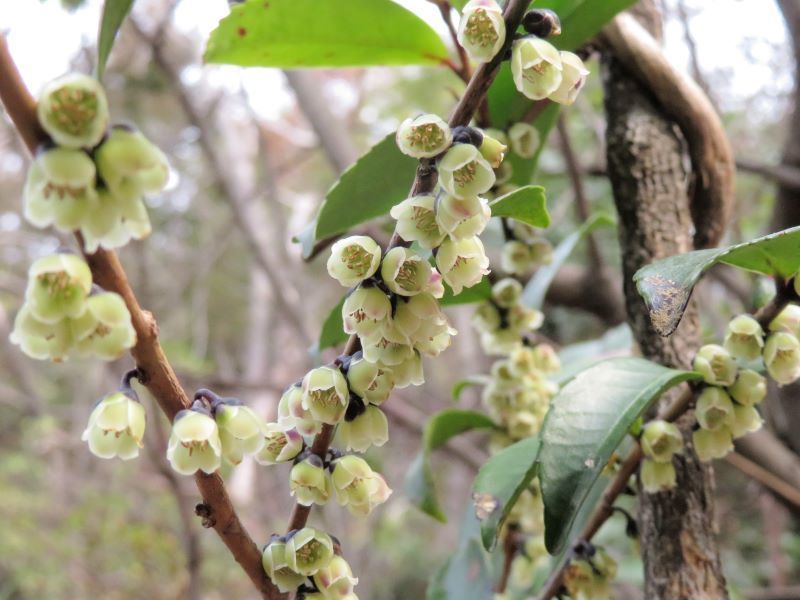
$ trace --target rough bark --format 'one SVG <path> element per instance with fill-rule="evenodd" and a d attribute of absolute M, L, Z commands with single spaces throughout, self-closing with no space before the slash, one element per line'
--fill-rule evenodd
<path fill-rule="evenodd" d="M 608 121 L 607 140 L 608 172 L 620 218 L 619 233 L 623 263 L 624 290 L 629 322 L 644 356 L 663 364 L 678 367 L 688 366 L 700 339 L 696 306 L 690 305 L 678 330 L 668 338 L 659 337 L 651 325 L 644 305 L 631 279 L 636 270 L 654 260 L 693 249 L 694 225 L 692 221 L 689 163 L 685 142 L 674 123 L 666 118 L 645 90 L 607 51 L 603 58 L 605 102 Z M 711 468 L 699 462 L 691 447 L 676 459 L 677 486 L 673 491 L 656 494 L 640 493 L 639 511 L 641 544 L 645 568 L 645 598 L 664 599 L 714 599 L 727 597 L 714 535 L 713 476 Z M 690 422 L 679 421 L 686 440 L 690 440 Z"/>

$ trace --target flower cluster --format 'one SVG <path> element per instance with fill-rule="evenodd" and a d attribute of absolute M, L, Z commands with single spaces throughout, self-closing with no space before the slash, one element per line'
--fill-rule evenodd
<path fill-rule="evenodd" d="M 80 231 L 86 252 L 95 252 L 99 247 L 114 248 L 123 246 L 133 239 L 141 239 L 150 233 L 150 222 L 143 200 L 144 195 L 162 190 L 167 183 L 168 165 L 165 155 L 140 133 L 126 126 L 115 125 L 109 129 L 109 111 L 104 91 L 98 81 L 85 75 L 69 74 L 46 85 L 37 104 L 38 120 L 55 145 L 40 148 L 31 166 L 24 189 L 24 213 L 27 220 L 39 228 L 52 226 L 64 232 Z"/>
<path fill-rule="evenodd" d="M 129 385 L 129 376 L 127 375 L 120 390 L 100 399 L 91 413 L 87 427 L 82 435 L 82 440 L 88 443 L 90 451 L 99 458 L 110 459 L 116 457 L 126 460 L 138 457 L 144 435 L 146 418 L 145 410 L 136 393 Z"/>
<path fill-rule="evenodd" d="M 494 284 L 491 297 L 479 304 L 472 318 L 473 326 L 481 333 L 481 342 L 484 352 L 491 355 L 507 355 L 521 346 L 527 338 L 528 334 L 539 328 L 543 322 L 542 313 L 521 303 L 522 286 L 517 279 L 505 278 Z M 537 348 L 535 352 L 544 352 Z"/>
<path fill-rule="evenodd" d="M 270 578 L 283 593 L 298 589 L 298 598 L 314 598 L 336 600 L 358 600 L 352 588 L 359 582 L 353 575 L 348 563 L 336 553 L 337 543 L 328 534 L 311 527 L 290 531 L 286 536 L 274 536 L 262 550 L 262 562 L 264 569 Z"/>
<path fill-rule="evenodd" d="M 28 356 L 41 360 L 63 361 L 72 356 L 93 355 L 105 360 L 116 359 L 136 343 L 136 335 L 126 303 L 117 293 L 101 291 L 93 292 L 91 271 L 84 260 L 72 254 L 60 253 L 38 259 L 29 268 L 25 302 L 16 316 L 10 339 Z"/>
<path fill-rule="evenodd" d="M 643 488 L 648 493 L 654 493 L 674 488 L 676 482 L 676 472 L 672 460 L 674 455 L 683 449 L 683 437 L 677 426 L 662 420 L 654 420 L 647 423 L 644 427 L 640 441 L 643 453 L 645 457 L 641 465 L 640 475 Z"/>
<path fill-rule="evenodd" d="M 780 385 L 786 385 L 800 379 L 800 307 L 789 303 L 769 325 L 767 333 L 754 317 L 740 314 L 729 322 L 723 346 L 711 344 L 701 347 L 693 362 L 694 369 L 702 375 L 706 384 L 697 398 L 695 412 L 698 428 L 693 434 L 693 446 L 699 457 L 706 461 L 723 457 L 733 449 L 733 440 L 759 429 L 763 424 L 756 407 L 767 394 L 767 379 L 753 368 L 745 368 L 753 361 L 761 359 L 768 375 Z"/>

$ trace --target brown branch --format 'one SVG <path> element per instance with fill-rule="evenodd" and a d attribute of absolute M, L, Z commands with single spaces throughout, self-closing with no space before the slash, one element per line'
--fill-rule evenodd
<path fill-rule="evenodd" d="M 630 74 L 640 81 L 656 99 L 664 112 L 678 124 L 688 144 L 696 179 L 694 183 L 691 207 L 696 231 L 694 243 L 696 248 L 716 246 L 720 240 L 732 212 L 735 168 L 733 156 L 724 128 L 713 106 L 698 84 L 671 65 L 652 36 L 629 14 L 619 14 L 603 30 L 600 37 Z"/>
<path fill-rule="evenodd" d="M 455 71 L 458 76 L 467 84 L 472 76 L 469 59 L 464 49 L 461 45 L 451 19 L 451 6 L 448 1 L 436 3 L 452 40 L 459 57 L 460 66 Z"/>
<path fill-rule="evenodd" d="M 495 590 L 497 594 L 503 594 L 506 590 L 510 578 L 513 561 L 520 549 L 521 541 L 518 526 L 514 524 L 509 524 L 506 530 L 505 537 L 503 541 L 503 563 L 501 573 Z"/>
<path fill-rule="evenodd" d="M 490 62 L 481 64 L 474 73 L 463 96 L 457 104 L 448 122 L 451 127 L 468 125 L 494 79 L 505 54 L 514 39 L 509 35 L 503 47 Z M 431 159 L 423 159 L 418 166 L 415 179 L 410 192 L 411 196 L 433 191 L 437 181 L 437 175 Z M 504 13 L 507 31 L 516 31 L 531 0 L 509 0 Z M 316 456 L 324 457 L 332 441 L 335 428 L 326 424 L 314 439 L 311 450 Z M 311 508 L 296 504 L 290 518 L 288 531 L 302 527 L 306 524 Z M 352 356 L 360 347 L 359 337 L 354 335 L 349 338 L 343 353 Z M 395 231 L 386 250 L 396 247 L 409 245 Z"/>
<path fill-rule="evenodd" d="M 140 307 L 116 253 L 102 249 L 91 255 L 86 255 L 95 283 L 107 290 L 120 294 L 128 307 L 137 336 L 137 342 L 130 352 L 142 374 L 142 381 L 171 421 L 180 410 L 188 407 L 190 403 L 159 343 L 157 323 L 152 315 Z M 277 599 L 283 597 L 267 577 L 261 563 L 261 553 L 238 518 L 219 473 L 208 475 L 198 471 L 195 482 L 213 517 L 213 527 L 264 598 Z M 38 125 L 35 112 L 35 101 L 26 88 L 10 54 L 5 36 L 0 37 L 0 99 L 32 154 L 39 144 L 48 140 Z"/>
<path fill-rule="evenodd" d="M 740 454 L 736 452 L 731 452 L 724 458 L 727 462 L 737 469 L 786 501 L 790 503 L 796 508 L 800 508 L 800 490 L 791 485 L 764 468 Z"/>

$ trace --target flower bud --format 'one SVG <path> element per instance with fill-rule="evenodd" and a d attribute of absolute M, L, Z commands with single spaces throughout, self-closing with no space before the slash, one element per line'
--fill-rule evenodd
<path fill-rule="evenodd" d="M 314 419 L 323 423 L 334 425 L 344 417 L 349 398 L 349 391 L 346 379 L 339 369 L 324 366 L 313 369 L 306 374 L 302 382 L 302 407 L 310 412 Z"/>
<path fill-rule="evenodd" d="M 84 74 L 72 73 L 59 78 L 47 84 L 41 93 L 37 107 L 37 117 L 42 127 L 59 146 L 70 148 L 92 147 L 99 143 L 105 132 L 109 119 L 108 103 L 102 85 L 95 79 Z"/>
<path fill-rule="evenodd" d="M 490 190 L 495 182 L 495 175 L 492 167 L 480 153 L 479 149 L 471 144 L 457 144 L 450 148 L 438 163 L 439 177 L 439 183 L 449 194 L 458 198 L 467 198 L 473 196 L 478 196 Z"/>
<path fill-rule="evenodd" d="M 301 434 L 295 429 L 288 425 L 279 423 L 267 423 L 264 427 L 263 446 L 255 456 L 255 460 L 261 465 L 271 465 L 292 460 L 303 450 L 304 442 Z"/>
<path fill-rule="evenodd" d="M 463 47 L 471 59 L 477 62 L 488 62 L 497 54 L 504 44 L 506 37 L 506 29 L 501 7 L 493 0 L 470 0 L 463 8 L 457 36 L 459 44 Z"/>
<path fill-rule="evenodd" d="M 527 12 L 523 15 L 522 25 L 526 32 L 541 38 L 545 38 L 552 35 L 557 36 L 561 34 L 561 25 L 559 17 L 553 10 L 547 9 L 535 9 Z"/>
<path fill-rule="evenodd" d="M 470 238 L 479 234 L 484 230 L 491 217 L 491 211 L 486 200 L 477 196 L 460 199 L 443 193 L 439 198 L 437 203 L 436 220 L 441 230 L 448 234 L 452 240 Z"/>
<path fill-rule="evenodd" d="M 541 418 L 533 412 L 526 410 L 516 410 L 509 414 L 506 424 L 506 428 L 509 435 L 515 440 L 520 440 L 531 436 L 535 434 L 540 430 L 542 423 Z"/>
<path fill-rule="evenodd" d="M 713 385 L 718 385 L 725 386 L 732 385 L 736 379 L 738 368 L 734 359 L 726 349 L 718 345 L 712 344 L 701 346 L 694 359 L 693 364 L 693 369 L 702 375 L 706 383 Z"/>
<path fill-rule="evenodd" d="M 516 279 L 507 277 L 494 284 L 492 288 L 492 298 L 501 308 L 509 308 L 520 301 L 522 293 L 522 284 Z"/>
<path fill-rule="evenodd" d="M 680 431 L 676 425 L 662 420 L 653 420 L 646 424 L 640 440 L 644 455 L 655 462 L 662 463 L 670 462 L 674 454 L 680 451 L 683 446 L 683 438 Z"/>
<path fill-rule="evenodd" d="M 97 404 L 90 415 L 87 427 L 83 433 L 81 439 L 87 442 L 91 453 L 101 458 L 109 459 L 117 456 L 123 460 L 128 460 L 139 456 L 139 448 L 143 447 L 142 441 L 145 429 L 145 422 L 146 418 L 145 409 L 131 390 L 127 394 L 120 391 L 105 396 Z"/>
<path fill-rule="evenodd" d="M 396 366 L 400 365 L 412 357 L 414 350 L 409 339 L 394 322 L 387 322 L 374 332 L 361 338 L 363 356 L 368 362 L 379 363 L 389 366 L 395 375 L 397 387 L 400 387 Z"/>
<path fill-rule="evenodd" d="M 514 41 L 512 47 L 511 70 L 516 89 L 531 100 L 539 100 L 544 99 L 558 90 L 562 81 L 562 61 L 559 51 L 551 44 L 543 39 L 532 37 L 526 37 Z"/>
<path fill-rule="evenodd" d="M 449 324 L 437 301 L 429 294 L 420 294 L 398 303 L 394 323 L 408 339 L 410 344 L 416 349 L 426 355 L 435 356 L 448 348 L 451 342 L 451 337 L 457 333 Z"/>
<path fill-rule="evenodd" d="M 676 484 L 676 472 L 671 460 L 666 462 L 661 462 L 647 458 L 642 461 L 640 475 L 642 486 L 645 492 L 651 494 L 669 490 L 674 488 Z"/>
<path fill-rule="evenodd" d="M 452 289 L 454 294 L 459 294 L 466 287 L 471 287 L 481 281 L 484 275 L 489 273 L 489 260 L 485 253 L 483 245 L 479 237 L 474 237 L 456 241 L 447 239 L 442 243 L 436 256 L 436 264 L 444 280 Z"/>
<path fill-rule="evenodd" d="M 551 243 L 547 240 L 543 238 L 538 237 L 528 242 L 530 255 L 534 266 L 538 266 L 550 264 L 552 262 L 553 254 L 553 248 Z"/>
<path fill-rule="evenodd" d="M 416 241 L 422 248 L 432 249 L 438 246 L 447 234 L 441 230 L 436 220 L 435 199 L 432 195 L 427 194 L 412 197 L 405 200 L 391 209 L 390 214 L 397 221 L 396 232 L 404 240 L 408 242 Z"/>
<path fill-rule="evenodd" d="M 333 600 L 352 600 L 356 597 L 353 593 L 353 588 L 358 582 L 358 578 L 353 577 L 351 569 L 348 563 L 340 556 L 334 556 L 326 567 L 320 569 L 313 577 L 314 583 L 320 591 L 323 598 Z"/>
<path fill-rule="evenodd" d="M 345 287 L 353 287 L 376 272 L 381 262 L 381 249 L 375 241 L 368 236 L 351 236 L 339 240 L 332 245 L 330 257 L 327 262 L 328 274 Z"/>
<path fill-rule="evenodd" d="M 501 257 L 501 266 L 502 270 L 512 275 L 523 275 L 528 273 L 533 268 L 534 263 L 529 246 L 524 243 L 517 240 L 511 240 L 506 242 L 503 246 Z"/>
<path fill-rule="evenodd" d="M 220 467 L 222 450 L 217 424 L 213 418 L 205 412 L 197 410 L 190 409 L 181 411 L 175 416 L 167 450 L 167 459 L 177 472 L 184 475 L 191 475 L 200 469 L 208 474 L 212 474 Z"/>
<path fill-rule="evenodd" d="M 394 377 L 390 369 L 360 358 L 354 358 L 351 362 L 347 374 L 347 381 L 351 392 L 359 396 L 366 402 L 379 405 L 388 399 L 394 386 Z"/>
<path fill-rule="evenodd" d="M 548 344 L 539 344 L 533 348 L 533 357 L 535 367 L 539 370 L 549 374 L 557 372 L 561 370 L 561 362 L 559 357 L 554 348 Z"/>
<path fill-rule="evenodd" d="M 69 320 L 65 319 L 54 323 L 46 323 L 39 320 L 34 316 L 30 308 L 30 303 L 25 303 L 15 317 L 14 326 L 9 338 L 12 344 L 19 346 L 23 353 L 34 359 L 41 360 L 51 360 L 55 362 L 60 362 L 67 359 L 73 345 L 73 338 Z"/>
<path fill-rule="evenodd" d="M 311 527 L 304 527 L 287 539 L 285 551 L 287 564 L 290 569 L 305 576 L 312 576 L 329 565 L 334 556 L 333 543 L 331 539 L 326 533 Z"/>
<path fill-rule="evenodd" d="M 323 465 L 322 460 L 317 456 L 313 454 L 293 466 L 290 473 L 290 494 L 295 497 L 298 503 L 305 506 L 309 506 L 313 504 L 322 505 L 326 504 L 331 494 L 331 483 L 328 472 Z"/>
<path fill-rule="evenodd" d="M 714 459 L 719 459 L 723 458 L 734 449 L 731 432 L 728 428 L 723 427 L 716 430 L 711 430 L 702 428 L 693 432 L 692 437 L 694 449 L 699 459 L 704 462 L 708 462 Z"/>
<path fill-rule="evenodd" d="M 426 291 L 438 291 L 440 284 L 439 274 L 434 271 L 429 263 L 419 255 L 405 247 L 395 247 L 387 252 L 381 265 L 381 277 L 388 288 L 395 293 L 404 296 L 411 296 Z"/>
<path fill-rule="evenodd" d="M 787 304 L 769 325 L 769 330 L 775 332 L 781 331 L 793 334 L 796 337 L 800 336 L 800 307 L 796 304 Z"/>
<path fill-rule="evenodd" d="M 522 158 L 526 159 L 530 159 L 535 156 L 540 144 L 540 136 L 538 131 L 533 125 L 522 122 L 517 122 L 509 128 L 508 133 L 510 145 L 513 152 Z"/>
<path fill-rule="evenodd" d="M 586 78 L 589 73 L 580 57 L 571 52 L 561 51 L 560 55 L 562 67 L 562 77 L 560 85 L 554 92 L 549 95 L 549 99 L 555 102 L 565 105 L 569 105 L 573 104 L 585 83 Z"/>
<path fill-rule="evenodd" d="M 478 306 L 472 318 L 472 324 L 479 332 L 492 332 L 498 329 L 501 324 L 501 317 L 497 307 L 493 304 L 489 302 L 481 302 Z"/>
<path fill-rule="evenodd" d="M 90 157 L 83 151 L 56 147 L 38 153 L 31 165 L 23 191 L 24 213 L 25 217 L 30 223 L 39 228 L 54 226 L 63 232 L 70 232 L 78 228 L 91 212 L 96 196 L 95 184 L 96 168 Z"/>
<path fill-rule="evenodd" d="M 452 143 L 452 133 L 447 123 L 438 116 L 431 114 L 424 114 L 414 118 L 409 118 L 402 122 L 396 133 L 396 142 L 402 153 L 415 158 L 430 158 L 438 155 L 445 151 Z"/>
<path fill-rule="evenodd" d="M 424 375 L 422 362 L 420 353 L 417 351 L 412 351 L 411 355 L 401 362 L 391 367 L 392 372 L 395 379 L 395 386 L 400 389 L 407 387 L 410 385 L 418 386 L 424 384 Z"/>
<path fill-rule="evenodd" d="M 508 149 L 507 144 L 499 139 L 488 134 L 487 130 L 484 130 L 483 140 L 479 148 L 481 154 L 494 169 L 498 169 L 503 162 L 506 153 Z"/>
<path fill-rule="evenodd" d="M 245 454 L 256 454 L 265 444 L 264 432 L 265 423 L 253 410 L 237 401 L 226 401 L 216 407 L 214 414 L 219 430 L 223 456 L 231 465 L 236 465 L 241 462 Z"/>
<path fill-rule="evenodd" d="M 264 547 L 262 554 L 262 564 L 265 571 L 273 583 L 284 593 L 295 590 L 298 587 L 306 580 L 306 576 L 297 573 L 288 566 L 286 559 L 286 542 L 279 540 L 273 540 Z"/>
<path fill-rule="evenodd" d="M 564 577 L 564 585 L 571 598 L 582 598 L 596 600 L 611 598 L 610 582 L 616 575 L 617 567 L 615 561 L 604 551 L 598 548 L 591 559 L 591 563 L 586 559 L 571 560 L 565 570 Z"/>
<path fill-rule="evenodd" d="M 784 332 L 777 332 L 769 335 L 764 348 L 763 357 L 765 365 L 770 376 L 781 385 L 792 383 L 800 377 L 800 343 L 795 335 Z"/>
<path fill-rule="evenodd" d="M 392 311 L 391 302 L 385 293 L 375 286 L 360 286 L 347 296 L 344 302 L 342 311 L 343 327 L 346 334 L 357 334 L 362 337 L 372 334 L 381 328 L 384 321 L 390 317 Z"/>
<path fill-rule="evenodd" d="M 312 436 L 319 432 L 321 428 L 321 423 L 314 419 L 310 411 L 303 407 L 303 392 L 300 384 L 296 384 L 288 387 L 280 399 L 277 410 L 278 414 L 278 423 L 283 426 L 294 428 L 302 435 Z"/>
<path fill-rule="evenodd" d="M 764 345 L 764 332 L 757 320 L 749 315 L 739 315 L 729 322 L 724 342 L 724 348 L 735 357 L 747 360 L 755 360 L 760 356 Z"/>
<path fill-rule="evenodd" d="M 695 410 L 697 420 L 702 428 L 710 430 L 716 430 L 729 427 L 733 421 L 733 403 L 727 393 L 721 388 L 712 386 L 704 388 L 698 397 Z"/>
<path fill-rule="evenodd" d="M 376 506 L 385 502 L 392 493 L 382 476 L 374 472 L 365 460 L 353 455 L 346 455 L 332 462 L 333 471 L 331 477 L 337 501 L 340 505 L 346 506 L 353 515 L 367 515 Z"/>
<path fill-rule="evenodd" d="M 126 199 L 113 196 L 107 189 L 103 188 L 97 191 L 95 199 L 90 205 L 90 209 L 79 224 L 79 229 L 83 237 L 85 252 L 94 253 L 100 247 L 112 249 L 124 246 L 132 239 L 142 239 L 151 233 L 151 226 L 146 207 L 140 198 Z"/>
<path fill-rule="evenodd" d="M 113 127 L 105 141 L 99 146 L 94 155 L 99 174 L 113 195 L 123 199 L 134 199 L 148 193 L 155 193 L 162 190 L 167 184 L 169 173 L 169 165 L 165 155 L 140 132 L 132 131 L 125 127 Z"/>
<path fill-rule="evenodd" d="M 734 417 L 730 427 L 730 431 L 734 439 L 737 439 L 762 428 L 763 422 L 757 410 L 752 406 L 734 405 Z"/>
<path fill-rule="evenodd" d="M 51 255 L 36 260 L 28 270 L 28 282 L 25 294 L 25 298 L 32 314 L 36 319 L 45 323 L 53 324 L 67 317 L 76 319 L 86 311 L 86 300 L 92 285 L 91 271 L 85 261 L 78 256 L 64 253 Z"/>
<path fill-rule="evenodd" d="M 104 360 L 113 360 L 119 358 L 126 351 L 136 344 L 137 336 L 132 324 L 131 317 L 126 304 L 119 294 L 112 292 L 102 292 L 89 297 L 86 303 L 86 309 L 83 315 L 73 320 L 71 324 L 76 348 L 81 354 L 92 354 Z"/>
<path fill-rule="evenodd" d="M 337 434 L 342 445 L 345 449 L 363 453 L 371 446 L 381 447 L 388 441 L 388 422 L 384 413 L 377 406 L 367 405 L 365 411 L 350 421 L 346 420 L 339 424 Z"/>
<path fill-rule="evenodd" d="M 728 392 L 733 399 L 741 405 L 747 406 L 751 406 L 760 402 L 766 397 L 767 391 L 767 387 L 766 378 L 752 370 L 746 369 L 740 371 L 734 384 L 728 388 Z"/>

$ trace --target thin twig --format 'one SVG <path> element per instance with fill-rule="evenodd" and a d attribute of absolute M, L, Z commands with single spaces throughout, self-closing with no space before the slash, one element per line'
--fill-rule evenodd
<path fill-rule="evenodd" d="M 455 71 L 458 76 L 467 84 L 472 76 L 469 59 L 464 49 L 459 42 L 457 33 L 453 25 L 451 18 L 451 12 L 452 8 L 450 3 L 446 1 L 437 4 L 443 20 L 447 28 L 459 57 L 460 65 Z"/>
<path fill-rule="evenodd" d="M 796 507 L 800 508 L 800 490 L 799 490 L 754 462 L 735 452 L 731 452 L 725 458 L 726 461 L 746 475 L 751 478 Z"/>
<path fill-rule="evenodd" d="M 142 374 L 141 383 L 146 386 L 170 421 L 181 410 L 189 407 L 189 401 L 163 351 L 158 339 L 158 327 L 153 315 L 141 308 L 116 253 L 102 249 L 86 257 L 95 282 L 106 290 L 118 293 L 124 300 L 131 315 L 132 323 L 137 335 L 137 342 L 130 352 Z M 194 481 L 213 516 L 213 526 L 231 553 L 247 574 L 263 598 L 276 600 L 283 597 L 267 577 L 261 562 L 261 553 L 239 519 L 231 502 L 219 472 L 209 475 L 198 471 Z M 31 153 L 35 152 L 38 145 L 48 141 L 38 124 L 35 112 L 36 103 L 25 86 L 9 51 L 5 35 L 0 35 L 0 99 Z M 83 241 L 78 238 L 81 247 Z"/>

